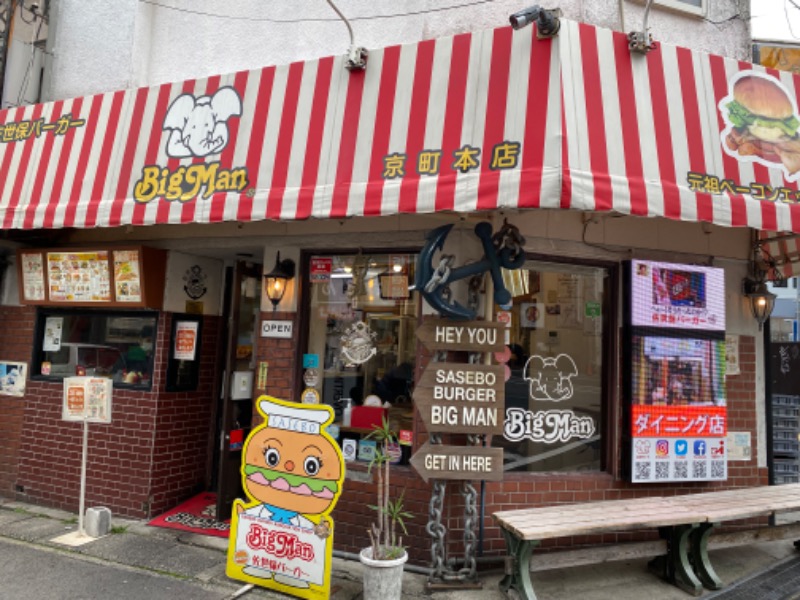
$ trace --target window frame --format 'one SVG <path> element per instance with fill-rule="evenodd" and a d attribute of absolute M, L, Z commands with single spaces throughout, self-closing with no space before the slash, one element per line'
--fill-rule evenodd
<path fill-rule="evenodd" d="M 708 0 L 700 0 L 701 6 L 697 7 L 684 0 L 655 0 L 654 5 L 659 8 L 691 16 L 702 18 L 706 17 L 708 6 Z M 646 5 L 647 0 L 635 0 L 636 3 Z"/>
<path fill-rule="evenodd" d="M 544 263 L 581 266 L 606 269 L 607 274 L 601 310 L 604 317 L 602 332 L 602 341 L 603 365 L 601 375 L 601 413 L 603 421 L 601 447 L 600 468 L 590 473 L 608 473 L 616 479 L 622 478 L 622 407 L 620 391 L 619 360 L 620 345 L 619 336 L 621 301 L 621 269 L 620 262 L 567 256 L 558 256 L 536 253 L 526 253 L 525 269 L 529 263 L 538 261 Z M 549 475 L 553 472 L 532 472 L 508 471 L 503 475 L 521 477 Z M 558 473 L 580 474 L 584 471 L 559 471 Z"/>
<path fill-rule="evenodd" d="M 159 311 L 137 310 L 94 309 L 82 307 L 59 307 L 43 306 L 37 308 L 30 362 L 29 377 L 31 381 L 58 383 L 62 383 L 64 378 L 76 374 L 62 375 L 41 375 L 41 366 L 45 352 L 42 348 L 46 318 L 51 317 L 79 317 L 83 316 L 95 319 L 101 317 L 108 319 L 113 318 L 153 318 L 153 355 L 151 359 L 150 370 L 151 376 L 147 384 L 136 384 L 113 381 L 113 388 L 142 391 L 149 391 L 153 390 L 154 370 L 157 364 L 156 358 L 159 320 Z"/>

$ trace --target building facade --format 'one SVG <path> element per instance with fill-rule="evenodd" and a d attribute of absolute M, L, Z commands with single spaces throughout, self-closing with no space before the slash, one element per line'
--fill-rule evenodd
<path fill-rule="evenodd" d="M 176 2 L 63 3 L 52 5 L 43 91 L 48 103 L 4 110 L 2 209 L 9 265 L 3 276 L 1 358 L 26 370 L 25 385 L 4 396 L 0 441 L 0 493 L 70 510 L 77 507 L 81 426 L 63 421 L 63 377 L 85 373 L 114 379 L 112 422 L 91 428 L 87 501 L 133 518 L 158 515 L 200 490 L 217 491 L 221 515 L 240 491 L 240 441 L 254 424 L 254 401 L 260 394 L 333 405 L 339 438 L 359 446 L 382 407 L 407 442 L 393 480 L 415 517 L 408 525 L 412 559 L 425 564 L 432 544 L 425 528 L 433 492 L 449 496 L 441 518 L 457 556 L 468 503 L 456 479 L 439 488 L 406 463 L 435 433 L 417 405 L 423 373 L 435 362 L 462 364 L 476 348 L 453 347 L 444 355 L 425 346 L 416 331 L 439 316 L 419 289 L 459 303 L 474 319 L 503 323 L 504 409 L 498 432 L 483 441 L 504 451 L 501 479 L 470 477 L 478 496 L 478 542 L 484 555 L 501 556 L 505 549 L 490 514 L 502 508 L 760 485 L 768 482 L 763 341 L 741 286 L 753 269 L 754 230 L 796 231 L 794 174 L 784 162 L 739 160 L 724 148 L 725 135 L 735 126 L 723 110 L 744 72 L 794 90 L 792 76 L 750 66 L 746 2 L 667 2 L 652 9 L 648 21 L 657 46 L 646 53 L 631 52 L 627 32 L 643 18 L 642 4 L 564 2 L 558 35 L 541 38 L 533 27 L 513 31 L 507 15 L 523 8 L 507 1 L 444 8 L 433 2 L 405 3 L 395 14 L 379 16 L 367 2 L 340 3 L 352 22 L 356 44 L 370 48 L 365 70 L 346 70 L 347 28 L 323 2 L 303 16 L 281 6 L 262 16 L 256 3 Z M 725 406 L 727 431 L 749 440 L 716 476 L 680 476 L 679 459 L 660 483 L 655 473 L 634 484 L 632 404 L 666 407 Z M 636 333 L 629 306 L 634 265 L 670 273 L 672 286 L 720 272 L 725 326 L 699 338 L 695 351 L 664 350 L 658 333 Z M 335 513 L 337 549 L 354 552 L 368 543 L 364 523 L 374 493 L 366 463 L 355 458 Z M 434 276 L 489 256 L 480 224 L 501 235 L 491 247 L 521 257 L 521 268 L 473 282 L 452 279 L 446 291 Z M 271 303 L 262 277 L 288 258 L 297 266 L 283 296 Z M 720 377 L 720 333 L 738 364 Z M 674 297 L 674 319 L 706 301 Z M 443 251 L 424 256 L 434 231 L 442 235 Z M 535 425 L 544 410 L 561 415 L 557 425 Z M 511 294 L 510 306 L 492 296 L 501 283 Z M 460 433 L 448 433 L 446 443 L 466 444 Z M 471 434 L 497 424 L 478 419 Z"/>

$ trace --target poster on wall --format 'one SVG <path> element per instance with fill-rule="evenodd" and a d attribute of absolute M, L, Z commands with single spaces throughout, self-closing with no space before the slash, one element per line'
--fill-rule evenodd
<path fill-rule="evenodd" d="M 238 499 L 234 502 L 227 558 L 226 573 L 229 577 L 302 598 L 326 598 L 330 596 L 330 581 L 334 525 L 330 515 L 341 493 L 345 470 L 341 450 L 325 428 L 335 419 L 333 409 L 326 405 L 300 405 L 261 395 L 257 403 L 258 411 L 265 421 L 251 432 L 244 443 L 241 468 L 242 482 L 248 501 Z M 297 472 L 294 465 L 303 465 L 304 475 Z"/>
<path fill-rule="evenodd" d="M 58 352 L 61 348 L 61 344 L 63 324 L 63 317 L 51 317 L 53 316 L 45 318 L 45 327 L 42 350 L 46 352 Z"/>
<path fill-rule="evenodd" d="M 198 325 L 198 321 L 177 321 L 175 326 L 174 347 L 174 352 L 173 359 L 182 360 L 194 361 L 196 354 Z"/>
<path fill-rule="evenodd" d="M 631 435 L 631 479 L 633 483 L 727 480 L 727 432 L 725 311 L 724 300 L 724 272 L 718 268 L 636 260 L 628 263 L 625 316 L 630 368 L 626 373 Z"/>
<path fill-rule="evenodd" d="M 137 250 L 113 251 L 115 294 L 115 298 L 117 302 L 141 302 L 142 298 L 141 291 L 141 282 L 139 264 L 139 253 Z"/>
<path fill-rule="evenodd" d="M 24 253 L 20 254 L 23 292 L 23 296 L 26 301 L 41 301 L 45 299 L 45 284 L 43 258 L 41 252 L 32 254 Z"/>
<path fill-rule="evenodd" d="M 16 362 L 0 361 L 0 394 L 4 395 L 22 397 L 25 393 L 25 387 L 27 372 L 27 365 L 24 363 Z"/>

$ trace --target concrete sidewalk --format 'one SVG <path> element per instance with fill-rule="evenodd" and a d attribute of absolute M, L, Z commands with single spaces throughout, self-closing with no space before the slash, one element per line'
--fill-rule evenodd
<path fill-rule="evenodd" d="M 36 506 L 0 498 L 0 538 L 102 564 L 106 564 L 159 575 L 167 580 L 179 580 L 192 583 L 219 594 L 220 600 L 232 597 L 243 588 L 243 583 L 225 577 L 225 554 L 228 540 L 148 526 L 142 521 L 113 518 L 114 533 L 75 548 L 52 542 L 53 538 L 77 529 L 76 514 Z M 643 559 L 538 572 L 533 574 L 534 588 L 539 600 L 642 600 L 685 600 L 691 596 L 655 577 L 646 568 L 647 560 Z M 710 551 L 711 557 L 718 574 L 727 585 L 765 571 L 797 554 L 791 540 Z M 333 563 L 332 598 L 339 600 L 358 600 L 361 596 L 361 566 L 359 562 L 335 557 Z M 432 597 L 441 600 L 500 599 L 506 597 L 497 590 L 501 572 L 494 571 L 478 574 L 483 589 L 438 591 Z M 404 598 L 426 598 L 427 575 L 407 570 L 404 576 Z M 240 596 L 244 599 L 283 598 L 287 596 L 256 588 Z"/>

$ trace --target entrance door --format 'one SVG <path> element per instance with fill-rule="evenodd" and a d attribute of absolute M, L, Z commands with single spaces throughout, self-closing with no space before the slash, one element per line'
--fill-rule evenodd
<path fill-rule="evenodd" d="M 257 339 L 257 324 L 260 311 L 261 283 L 261 266 L 238 261 L 233 269 L 226 305 L 226 345 L 223 384 L 221 392 L 221 429 L 219 433 L 219 455 L 217 513 L 219 520 L 226 520 L 230 516 L 233 502 L 237 497 L 244 498 L 240 472 L 243 443 L 251 429 L 253 410 L 253 391 L 255 371 L 255 355 Z"/>

